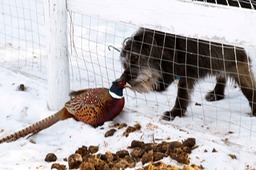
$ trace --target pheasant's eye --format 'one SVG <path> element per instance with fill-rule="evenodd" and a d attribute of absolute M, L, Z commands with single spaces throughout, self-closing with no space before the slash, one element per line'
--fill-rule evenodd
<path fill-rule="evenodd" d="M 127 83 L 123 80 L 122 79 L 119 83 L 118 81 L 118 87 L 121 87 L 119 88 L 123 87 L 125 87 L 123 86 Z"/>

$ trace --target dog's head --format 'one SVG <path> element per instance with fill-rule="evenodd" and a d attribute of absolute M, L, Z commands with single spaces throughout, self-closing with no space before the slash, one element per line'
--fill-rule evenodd
<path fill-rule="evenodd" d="M 147 29 L 141 28 L 131 37 L 124 40 L 122 51 L 121 49 L 120 59 L 124 69 L 124 71 L 121 77 L 131 85 L 131 89 L 137 91 L 141 93 L 152 91 L 154 90 L 159 91 L 165 90 L 161 84 L 162 77 L 161 68 L 161 57 L 162 49 L 158 45 L 155 38 L 155 32 Z"/>

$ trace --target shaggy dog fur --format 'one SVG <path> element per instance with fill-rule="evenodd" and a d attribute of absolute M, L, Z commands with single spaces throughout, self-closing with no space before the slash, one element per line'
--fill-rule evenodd
<path fill-rule="evenodd" d="M 172 110 L 165 112 L 164 117 L 165 120 L 169 120 L 177 116 L 184 116 L 188 106 L 191 93 L 195 84 L 198 80 L 210 75 L 216 76 L 217 82 L 215 88 L 206 95 L 206 99 L 209 101 L 216 101 L 224 98 L 224 93 L 227 77 L 229 77 L 237 83 L 248 100 L 252 111 L 252 115 L 256 116 L 255 80 L 252 71 L 251 72 L 250 60 L 243 48 L 234 46 L 185 37 L 144 28 L 140 28 L 132 37 L 125 39 L 121 52 L 120 57 L 124 70 L 121 78 L 130 83 L 131 89 L 141 93 L 152 91 L 164 91 L 175 79 L 179 78 L 177 96 L 175 104 Z"/>

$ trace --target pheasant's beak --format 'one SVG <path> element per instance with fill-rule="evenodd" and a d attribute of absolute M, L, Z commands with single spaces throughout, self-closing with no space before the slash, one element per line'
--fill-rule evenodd
<path fill-rule="evenodd" d="M 131 86 L 127 81 L 126 84 L 123 86 L 126 87 L 131 88 Z"/>

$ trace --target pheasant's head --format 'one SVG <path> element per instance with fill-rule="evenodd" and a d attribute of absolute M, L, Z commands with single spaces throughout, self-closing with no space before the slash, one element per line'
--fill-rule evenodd
<path fill-rule="evenodd" d="M 132 87 L 128 84 L 130 83 L 125 82 L 124 80 L 118 79 L 114 81 L 113 80 L 112 85 L 109 90 L 110 95 L 114 98 L 120 99 L 123 98 L 123 89 L 126 87 Z"/>

